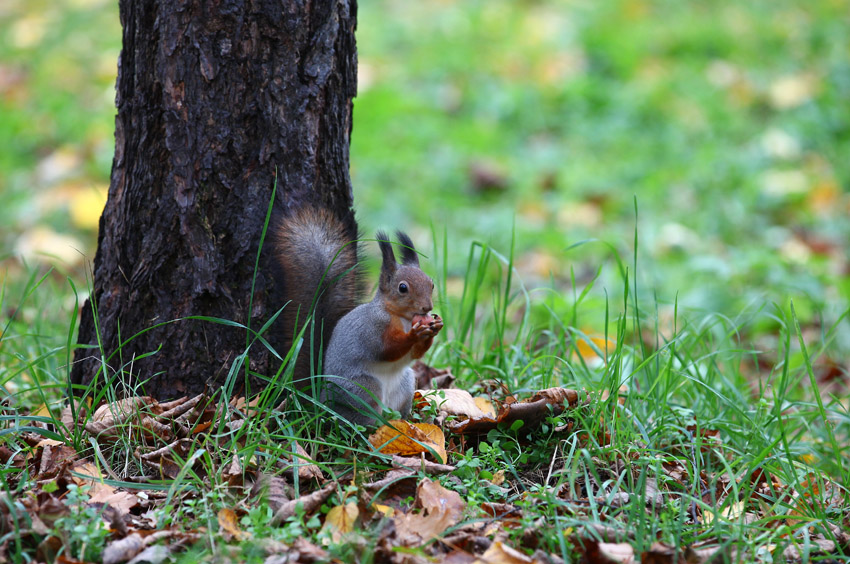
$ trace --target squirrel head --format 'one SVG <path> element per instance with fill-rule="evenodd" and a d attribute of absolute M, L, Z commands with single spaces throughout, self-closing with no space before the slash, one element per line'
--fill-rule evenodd
<path fill-rule="evenodd" d="M 379 231 L 376 235 L 382 255 L 382 264 L 379 285 L 379 293 L 391 313 L 411 320 L 415 315 L 426 314 L 433 309 L 432 295 L 434 283 L 419 267 L 418 255 L 409 236 L 401 231 L 395 232 L 401 246 L 402 263 L 398 264 L 395 257 L 392 244 L 385 232 Z"/>

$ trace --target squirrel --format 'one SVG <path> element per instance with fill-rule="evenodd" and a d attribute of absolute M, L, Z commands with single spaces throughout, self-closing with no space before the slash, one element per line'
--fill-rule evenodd
<path fill-rule="evenodd" d="M 304 346 L 313 345 L 309 355 L 300 354 L 295 365 L 294 382 L 303 385 L 309 382 L 312 373 L 319 375 L 319 401 L 326 404 L 352 423 L 372 426 L 384 406 L 400 412 L 403 418 L 409 416 L 415 387 L 415 378 L 410 363 L 424 356 L 443 326 L 441 317 L 431 313 L 434 282 L 420 269 L 418 255 L 409 236 L 401 231 L 395 232 L 401 248 L 401 265 L 396 260 L 392 244 L 385 232 L 378 231 L 376 237 L 383 257 L 377 292 L 371 301 L 362 304 L 364 293 L 359 265 L 356 227 L 346 225 L 330 210 L 305 207 L 284 217 L 277 225 L 274 243 L 277 261 L 282 270 L 284 296 L 289 302 L 282 315 L 285 343 L 289 349 L 309 314 L 313 311 L 312 326 L 304 331 Z"/>

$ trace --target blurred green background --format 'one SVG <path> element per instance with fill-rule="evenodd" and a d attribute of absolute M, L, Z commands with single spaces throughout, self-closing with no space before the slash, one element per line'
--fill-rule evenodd
<path fill-rule="evenodd" d="M 365 234 L 379 227 L 406 228 L 427 251 L 432 231 L 450 236 L 449 292 L 465 269 L 468 244 L 477 239 L 509 253 L 514 227 L 518 273 L 528 287 L 547 285 L 571 292 L 571 277 L 587 283 L 615 249 L 627 265 L 633 262 L 635 231 L 639 240 L 637 263 L 641 291 L 658 303 L 730 316 L 793 299 L 804 325 L 816 333 L 838 319 L 850 300 L 850 4 L 846 0 L 690 2 L 673 0 L 539 1 L 361 0 L 358 8 L 359 94 L 355 101 L 352 173 L 358 214 Z M 0 7 L 0 275 L 9 289 L 34 263 L 53 262 L 84 289 L 84 260 L 94 257 L 97 223 L 109 177 L 113 147 L 114 83 L 121 38 L 117 2 L 97 0 L 4 0 Z M 601 286 L 622 295 L 616 269 L 605 268 Z M 837 347 L 850 352 L 850 328 L 845 320 Z M 570 246 L 592 237 L 604 243 Z M 52 315 L 71 317 L 60 305 Z"/>

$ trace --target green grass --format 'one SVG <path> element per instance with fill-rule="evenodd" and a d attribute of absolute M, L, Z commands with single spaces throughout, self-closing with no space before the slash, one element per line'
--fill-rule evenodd
<path fill-rule="evenodd" d="M 806 342 L 795 309 L 767 303 L 733 319 L 669 304 L 635 301 L 641 290 L 620 258 L 600 256 L 601 272 L 591 283 L 571 294 L 524 286 L 508 254 L 477 242 L 467 252 L 467 277 L 459 295 L 442 294 L 439 309 L 448 323 L 427 361 L 454 369 L 458 386 L 481 396 L 485 379 L 496 379 L 516 394 L 559 385 L 591 392 L 589 403 L 550 417 L 537 429 L 515 425 L 456 442 L 448 461 L 458 467 L 446 485 L 463 493 L 471 520 L 481 503 L 506 502 L 521 508 L 523 527 L 509 530 L 508 543 L 527 549 L 531 533 L 535 546 L 570 561 L 583 551 L 571 536 L 594 525 L 631 544 L 638 555 L 658 541 L 682 548 L 706 541 L 741 551 L 771 550 L 775 556 L 792 544 L 804 547 L 816 533 L 834 539 L 832 526 L 847 527 L 850 427 L 846 397 L 823 397 L 814 370 L 818 359 L 833 349 L 839 326 L 825 327 L 820 339 Z M 215 426 L 197 437 L 176 459 L 185 462 L 177 475 L 160 483 L 167 495 L 154 509 L 159 527 L 201 532 L 186 559 L 236 552 L 240 558 L 260 561 L 266 554 L 250 541 L 225 543 L 216 534 L 219 509 L 241 511 L 240 526 L 255 537 L 292 543 L 301 536 L 321 543 L 322 512 L 360 494 L 358 486 L 391 466 L 387 458 L 373 453 L 361 431 L 339 423 L 304 396 L 281 407 L 267 394 L 250 417 L 230 403 L 227 388 L 214 398 Z M 0 381 L 6 386 L 38 374 L 29 387 L 19 385 L 5 411 L 7 447 L 26 450 L 17 433 L 46 419 L 28 415 L 29 407 L 42 400 L 55 407 L 47 417 L 56 415 L 66 385 L 68 342 L 57 327 L 30 333 L 31 319 L 14 319 L 3 336 L 3 352 L 21 363 L 3 362 Z M 252 504 L 224 472 L 234 458 L 252 471 L 280 474 L 282 460 L 298 460 L 296 441 L 309 451 L 327 477 L 339 481 L 339 492 L 315 515 L 296 515 L 279 527 L 270 525 L 273 513 L 263 504 Z M 93 524 L 84 494 L 72 493 L 65 499 L 72 511 L 60 521 L 67 556 L 96 559 L 111 538 Z M 78 449 L 115 473 L 112 484 L 140 488 L 126 479 L 145 471 L 132 453 L 144 442 L 128 428 L 113 445 L 99 447 L 82 433 L 74 435 Z M 328 545 L 331 554 L 346 561 L 370 562 L 384 525 L 365 521 L 356 529 L 361 541 Z M 775 351 L 757 351 L 745 336 L 765 318 L 780 326 Z M 24 294 L 34 301 L 51 294 L 48 278 L 31 277 Z M 19 496 L 33 484 L 11 467 L 4 483 L 16 483 Z M 438 253 L 431 265 L 442 290 L 447 256 Z M 608 342 L 580 327 L 581 322 L 604 328 Z M 621 282 L 609 287 L 599 282 L 610 274 Z M 657 312 L 672 306 L 673 319 L 664 319 Z M 502 485 L 490 481 L 500 470 L 506 478 Z M 445 240 L 436 237 L 436 247 L 446 250 Z M 294 480 L 295 492 L 309 486 Z M 54 424 L 60 435 L 73 435 Z M 590 350 L 608 357 L 604 363 Z M 287 388 L 285 373 L 278 386 Z M 240 427 L 227 424 L 242 419 Z"/>
<path fill-rule="evenodd" d="M 850 480 L 850 389 L 846 360 L 850 355 L 850 279 L 846 251 L 850 212 L 850 54 L 845 47 L 850 16 L 843 1 L 707 3 L 637 0 L 598 2 L 479 0 L 405 2 L 368 0 L 359 3 L 360 91 L 355 101 L 351 167 L 358 215 L 367 234 L 378 227 L 405 228 L 418 244 L 435 241 L 428 265 L 438 283 L 437 308 L 448 322 L 428 361 L 452 368 L 460 387 L 480 391 L 493 378 L 519 394 L 556 385 L 591 390 L 593 401 L 526 436 L 525 429 L 501 429 L 451 455 L 458 468 L 451 482 L 472 506 L 500 499 L 523 507 L 522 525 L 509 533 L 516 546 L 542 516 L 550 525 L 536 534 L 544 550 L 571 558 L 571 534 L 591 523 L 606 523 L 640 551 L 658 539 L 677 546 L 717 538 L 732 548 L 795 544 L 842 521 Z M 16 257 L 40 228 L 73 237 L 85 257 L 94 257 L 93 226 L 69 219 L 79 197 L 108 182 L 113 140 L 113 86 L 121 35 L 115 5 L 106 1 L 11 2 L 0 7 L 0 73 L 0 383 L 3 395 L 3 443 L 13 451 L 28 449 L 15 432 L 58 416 L 65 393 L 78 307 L 86 293 L 85 263 L 73 253 L 61 263 L 27 253 L 25 265 Z M 162 486 L 170 497 L 158 514 L 180 529 L 208 529 L 187 559 L 226 552 L 214 537 L 218 508 L 243 508 L 244 529 L 286 542 L 319 536 L 321 518 L 306 516 L 272 528 L 267 509 L 247 503 L 226 486 L 221 461 L 254 457 L 257 468 L 275 472 L 295 440 L 318 457 L 327 476 L 345 480 L 388 464 L 367 454 L 363 436 L 343 425 L 328 432 L 310 411 L 273 411 L 270 397 L 238 432 L 219 426 L 184 455 L 199 464 Z M 124 480 L 134 473 L 135 436 L 97 454 L 82 431 L 57 431 Z M 74 557 L 104 549 L 106 538 L 82 509 L 65 517 L 66 545 Z M 367 522 L 361 543 L 329 549 L 342 560 L 368 561 L 381 526 Z M 33 483 L 8 464 L 1 470 L 7 498 L 19 499 Z M 827 503 L 824 483 L 812 488 L 812 474 L 839 485 L 840 505 Z M 726 509 L 711 525 L 694 524 L 691 515 Z M 235 415 L 223 394 L 215 402 L 224 422 Z M 260 559 L 257 547 L 246 541 L 237 548 L 245 559 Z M 663 493 L 647 510 L 648 481 Z M 43 247 L 47 254 L 64 254 L 68 240 Z M 495 486 L 488 479 L 504 469 L 508 485 Z M 770 475 L 767 491 L 749 478 Z M 673 477 L 670 469 L 682 465 L 687 476 Z M 343 486 L 324 511 L 346 496 Z M 607 352 L 607 364 L 587 351 Z"/>

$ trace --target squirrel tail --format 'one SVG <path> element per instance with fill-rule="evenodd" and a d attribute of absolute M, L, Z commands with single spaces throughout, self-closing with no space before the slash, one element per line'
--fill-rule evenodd
<path fill-rule="evenodd" d="M 305 207 L 283 217 L 275 228 L 274 251 L 281 269 L 283 295 L 288 302 L 282 313 L 284 353 L 289 350 L 312 312 L 311 324 L 304 333 L 304 341 L 295 366 L 294 381 L 304 386 L 309 380 L 311 369 L 318 370 L 322 353 L 328 346 L 332 332 L 339 320 L 361 302 L 363 294 L 362 274 L 358 264 L 357 232 L 353 222 L 348 226 L 329 210 L 319 208 Z"/>

